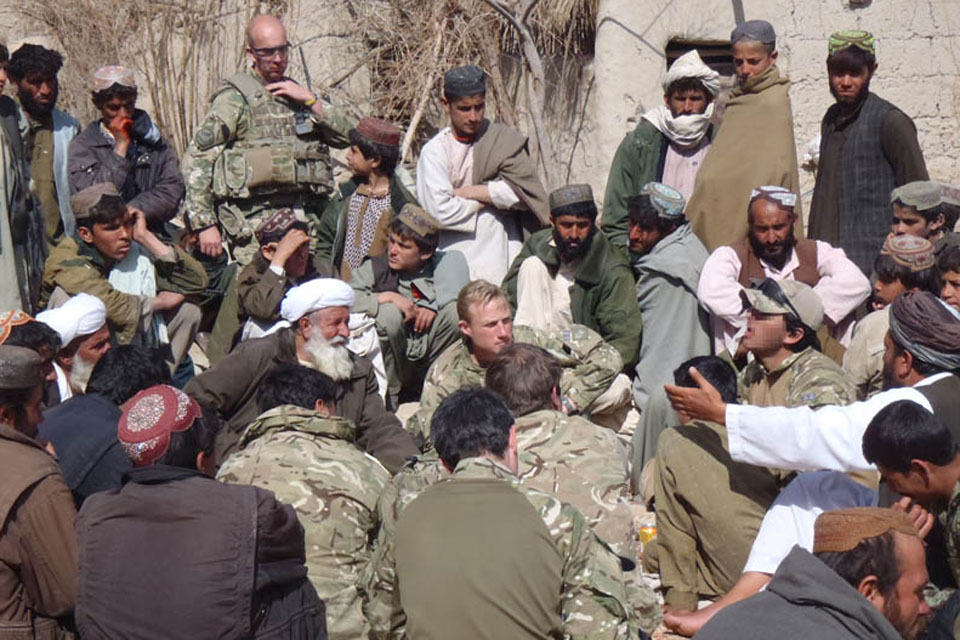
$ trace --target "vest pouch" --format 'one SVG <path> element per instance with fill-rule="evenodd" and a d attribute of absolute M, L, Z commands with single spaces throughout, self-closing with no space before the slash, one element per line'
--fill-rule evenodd
<path fill-rule="evenodd" d="M 329 150 L 323 145 L 319 143 L 301 143 L 295 148 L 294 157 L 297 183 L 302 187 L 306 187 L 316 194 L 324 195 L 330 193 L 333 188 L 333 184 Z"/>
<path fill-rule="evenodd" d="M 218 205 L 218 218 L 223 229 L 231 239 L 245 241 L 253 237 L 254 230 L 247 220 L 246 215 L 237 207 L 231 204 L 225 202 Z"/>
<path fill-rule="evenodd" d="M 249 197 L 249 192 L 246 187 L 247 183 L 247 163 L 245 149 L 239 148 L 226 148 L 215 162 L 213 181 L 213 194 L 217 199 L 232 198 L 240 198 Z"/>
<path fill-rule="evenodd" d="M 297 176 L 292 145 L 285 143 L 276 143 L 271 145 L 245 149 L 245 156 L 247 167 L 247 176 L 246 187 L 252 193 L 262 193 L 266 191 L 286 191 L 297 184 Z"/>

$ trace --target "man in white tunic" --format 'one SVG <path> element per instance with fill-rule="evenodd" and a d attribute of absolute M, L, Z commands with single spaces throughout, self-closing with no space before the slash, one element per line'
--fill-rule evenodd
<path fill-rule="evenodd" d="M 522 245 L 524 229 L 532 231 L 549 226 L 549 213 L 545 191 L 527 150 L 527 138 L 513 129 L 485 119 L 485 74 L 478 66 L 462 66 L 448 71 L 444 77 L 444 95 L 441 102 L 450 119 L 450 126 L 443 129 L 422 148 L 417 169 L 417 197 L 423 208 L 442 224 L 439 249 L 443 251 L 458 250 L 464 255 L 469 266 L 471 280 L 482 279 L 499 285 Z"/>

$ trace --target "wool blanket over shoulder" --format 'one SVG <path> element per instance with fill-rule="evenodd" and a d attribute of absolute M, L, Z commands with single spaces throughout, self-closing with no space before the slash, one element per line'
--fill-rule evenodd
<path fill-rule="evenodd" d="M 717 135 L 698 173 L 694 189 L 685 212 L 696 234 L 711 252 L 718 247 L 731 244 L 745 237 L 748 231 L 747 212 L 751 190 L 757 186 L 778 185 L 789 189 L 798 195 L 798 237 L 802 237 L 799 204 L 800 193 L 792 114 L 788 93 L 790 82 L 772 65 L 765 71 L 732 91 Z"/>

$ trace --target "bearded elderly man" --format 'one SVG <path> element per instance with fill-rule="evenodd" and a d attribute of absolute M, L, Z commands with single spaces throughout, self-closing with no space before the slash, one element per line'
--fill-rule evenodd
<path fill-rule="evenodd" d="M 222 461 L 235 448 L 241 433 L 258 415 L 256 395 L 260 382 L 279 363 L 303 364 L 325 373 L 338 384 L 334 403 L 338 414 L 356 424 L 358 446 L 377 458 L 391 471 L 397 470 L 408 456 L 415 456 L 418 452 L 410 436 L 402 429 L 396 416 L 386 411 L 371 362 L 368 358 L 354 355 L 345 347 L 351 332 L 348 325 L 355 294 L 349 285 L 337 279 L 321 277 L 288 290 L 281 305 L 281 321 L 264 337 L 244 342 L 213 367 L 190 382 L 185 390 L 204 405 L 216 409 L 227 423 L 217 438 L 217 460 Z"/>
<path fill-rule="evenodd" d="M 676 59 L 663 78 L 664 103 L 645 113 L 639 125 L 623 139 L 615 155 L 609 172 L 603 205 L 601 228 L 614 245 L 626 249 L 628 244 L 628 199 L 640 193 L 645 184 L 652 182 L 663 183 L 679 191 L 686 200 L 692 193 L 698 171 L 711 145 L 716 129 L 711 122 L 714 112 L 714 102 L 720 89 L 719 73 L 703 63 L 694 49 Z"/>
<path fill-rule="evenodd" d="M 97 362 L 111 347 L 111 333 L 107 323 L 106 308 L 103 302 L 95 296 L 85 293 L 81 293 L 71 298 L 60 307 L 42 312 L 35 319 L 54 329 L 60 336 L 62 345 L 53 363 L 57 378 L 57 397 L 55 402 L 46 401 L 48 407 L 83 393 Z"/>
<path fill-rule="evenodd" d="M 701 305 L 710 313 L 715 351 L 719 353 L 727 348 L 734 356 L 738 351 L 741 332 L 745 329 L 747 314 L 742 305 L 741 292 L 750 287 L 752 281 L 769 277 L 775 280 L 796 280 L 814 288 L 823 304 L 825 322 L 833 336 L 843 344 L 848 344 L 853 323 L 852 312 L 870 296 L 870 283 L 857 266 L 848 259 L 842 250 L 820 241 L 797 239 L 794 230 L 798 214 L 796 196 L 789 190 L 773 185 L 754 188 L 750 196 L 747 212 L 749 235 L 734 244 L 715 249 L 704 264 L 697 294 Z"/>
<path fill-rule="evenodd" d="M 518 323 L 549 331 L 566 329 L 575 324 L 585 325 L 600 334 L 602 338 L 619 352 L 625 368 L 632 367 L 637 361 L 642 329 L 642 320 L 635 293 L 633 276 L 629 264 L 624 257 L 596 227 L 597 210 L 591 186 L 584 184 L 573 184 L 553 191 L 549 197 L 552 228 L 539 231 L 527 239 L 503 281 Z"/>
<path fill-rule="evenodd" d="M 887 232 L 889 212 L 887 195 L 896 187 L 915 181 L 929 180 L 928 173 L 918 141 L 916 127 L 911 118 L 895 106 L 870 91 L 870 83 L 877 68 L 875 38 L 870 32 L 856 30 L 836 32 L 829 37 L 826 61 L 830 91 L 837 102 L 826 111 L 821 124 L 820 154 L 810 214 L 808 236 L 842 248 L 865 273 L 870 273 L 873 259 Z"/>

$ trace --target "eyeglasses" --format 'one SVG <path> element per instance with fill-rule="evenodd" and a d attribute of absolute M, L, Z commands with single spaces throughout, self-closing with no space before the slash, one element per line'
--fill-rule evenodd
<path fill-rule="evenodd" d="M 785 306 L 789 309 L 796 320 L 802 321 L 801 316 L 777 282 L 777 281 L 771 278 L 766 278 L 758 283 L 754 283 L 753 288 L 760 291 L 760 293 L 777 303 Z"/>
<path fill-rule="evenodd" d="M 269 48 L 251 48 L 249 49 L 257 59 L 270 59 L 278 56 L 282 58 L 286 58 L 292 45 L 288 42 L 281 46 Z"/>

